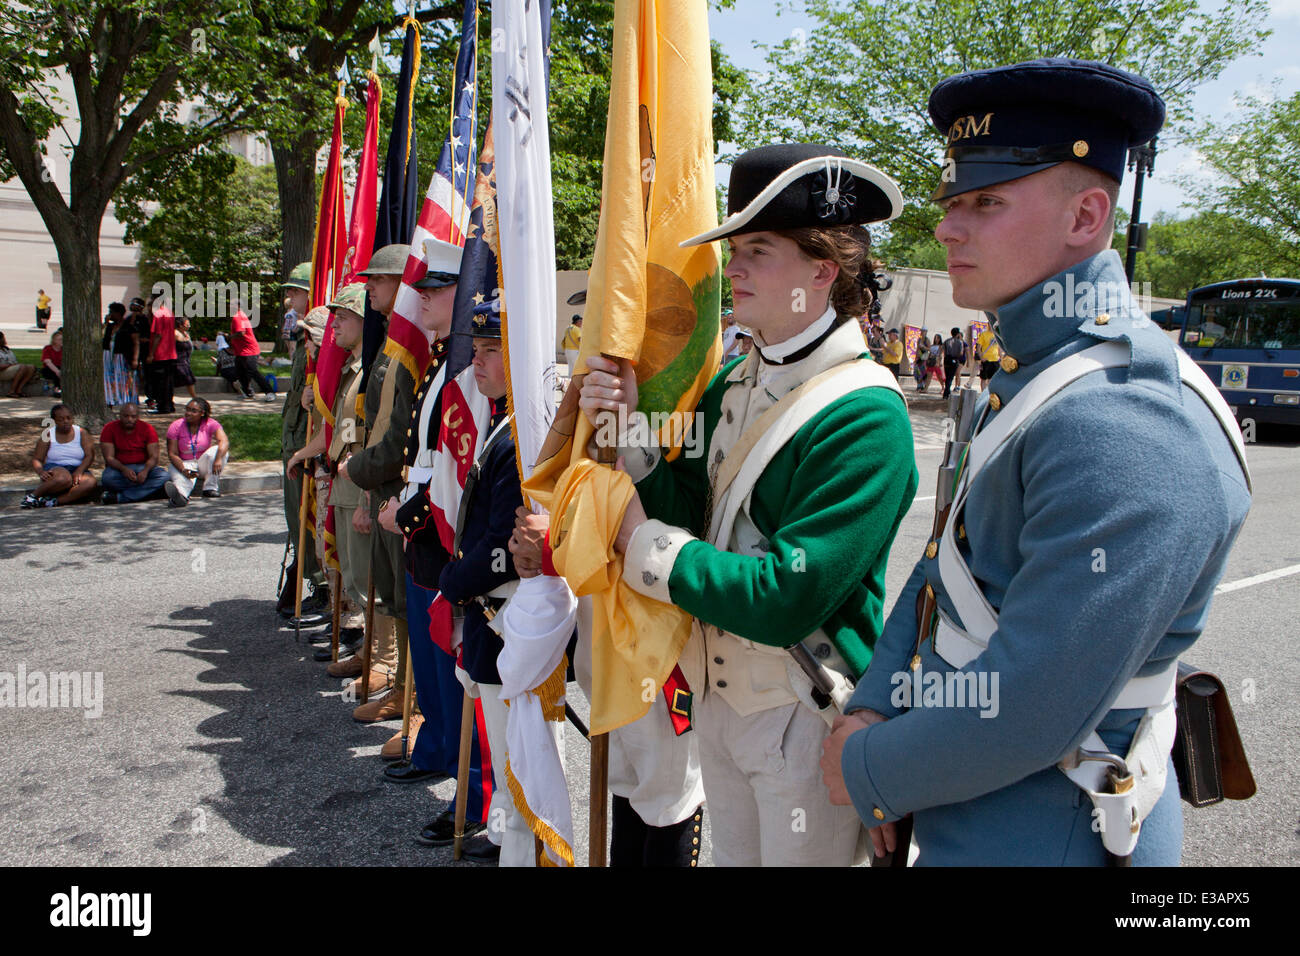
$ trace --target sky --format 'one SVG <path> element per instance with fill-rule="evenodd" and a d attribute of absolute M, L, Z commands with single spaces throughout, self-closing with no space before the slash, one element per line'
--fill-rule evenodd
<path fill-rule="evenodd" d="M 1191 100 L 1198 119 L 1236 121 L 1235 98 L 1238 94 L 1267 94 L 1275 81 L 1280 84 L 1280 95 L 1285 98 L 1300 89 L 1300 59 L 1296 52 L 1296 40 L 1300 38 L 1300 0 L 1270 0 L 1270 13 L 1264 25 L 1274 32 L 1259 48 L 1260 55 L 1240 58 L 1225 68 L 1217 79 L 1199 88 Z M 754 42 L 777 44 L 799 29 L 811 32 L 815 22 L 798 12 L 778 12 L 776 0 L 737 0 L 734 9 L 723 11 L 711 10 L 709 15 L 711 34 L 735 64 L 745 69 L 762 71 L 767 69 L 762 52 L 753 48 Z M 1147 177 L 1143 192 L 1142 219 L 1149 222 L 1158 210 L 1185 218 L 1196 211 L 1185 204 L 1189 197 L 1173 180 L 1173 174 L 1196 174 L 1200 164 L 1193 150 L 1161 141 L 1153 176 Z M 1121 188 L 1121 207 L 1130 208 L 1134 175 L 1128 173 Z M 726 169 L 719 168 L 719 182 L 726 182 Z M 1207 9 L 1218 8 L 1216 3 L 1203 3 Z"/>

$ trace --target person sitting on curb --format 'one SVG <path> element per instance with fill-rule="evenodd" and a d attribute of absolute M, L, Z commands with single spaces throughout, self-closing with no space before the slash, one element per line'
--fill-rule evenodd
<path fill-rule="evenodd" d="M 60 397 L 62 384 L 61 373 L 63 332 L 59 330 L 52 334 L 49 345 L 45 346 L 42 351 L 42 366 L 40 371 L 41 377 L 50 383 L 50 389 L 55 397 Z"/>
<path fill-rule="evenodd" d="M 11 382 L 9 397 L 20 398 L 24 397 L 23 389 L 37 374 L 36 368 L 30 365 L 19 363 L 13 351 L 9 349 L 4 333 L 0 331 L 0 382 Z"/>
<path fill-rule="evenodd" d="M 167 480 L 167 472 L 158 465 L 160 455 L 158 435 L 152 425 L 146 422 L 140 422 L 140 407 L 132 402 L 120 406 L 118 420 L 107 422 L 100 436 L 101 451 L 105 462 L 102 483 L 104 488 L 103 503 L 110 504 L 140 501 L 149 497 L 161 488 Z"/>
<path fill-rule="evenodd" d="M 96 489 L 96 478 L 88 470 L 95 456 L 92 435 L 73 423 L 73 414 L 67 406 L 61 403 L 53 406 L 50 413 L 55 426 L 43 430 L 34 450 L 32 465 L 40 481 L 36 489 L 24 497 L 21 507 L 26 508 L 66 505 L 86 497 Z"/>
<path fill-rule="evenodd" d="M 208 498 L 220 497 L 219 481 L 229 457 L 229 440 L 219 422 L 211 416 L 211 406 L 204 398 L 194 398 L 186 405 L 184 417 L 173 422 L 166 431 L 169 479 L 163 486 L 172 506 L 184 506 L 192 495 L 197 479 L 202 478 L 204 486 L 202 496 Z"/>

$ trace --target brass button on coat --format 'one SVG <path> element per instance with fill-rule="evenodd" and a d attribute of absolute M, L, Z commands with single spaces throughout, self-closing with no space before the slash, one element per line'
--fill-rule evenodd
<path fill-rule="evenodd" d="M 873 817 L 879 820 L 883 820 L 885 816 L 884 812 L 879 808 L 877 807 L 872 810 Z"/>
<path fill-rule="evenodd" d="M 925 554 L 928 559 L 933 559 L 937 554 L 938 547 L 937 542 L 932 540 L 928 544 L 925 551 Z"/>
<path fill-rule="evenodd" d="M 989 403 L 990 407 L 994 411 L 998 411 L 1002 406 L 1002 401 L 998 395 L 995 393 L 990 395 Z"/>
<path fill-rule="evenodd" d="M 1004 355 L 1000 362 L 1000 366 L 1003 371 L 1009 374 L 1013 373 L 1018 370 L 1019 364 L 1015 358 L 1009 355 Z"/>

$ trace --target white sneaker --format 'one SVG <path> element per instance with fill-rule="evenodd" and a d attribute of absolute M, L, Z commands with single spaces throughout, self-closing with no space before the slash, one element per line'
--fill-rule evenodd
<path fill-rule="evenodd" d="M 267 402 L 272 402 L 276 401 L 277 397 L 276 393 L 265 393 L 263 399 Z"/>

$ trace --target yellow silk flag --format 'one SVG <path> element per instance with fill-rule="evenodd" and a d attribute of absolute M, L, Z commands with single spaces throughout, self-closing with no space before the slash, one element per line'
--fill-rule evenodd
<path fill-rule="evenodd" d="M 577 595 L 593 596 L 591 732 L 599 735 L 642 717 L 669 676 L 689 636 L 691 617 L 684 611 L 638 594 L 621 581 L 622 561 L 611 545 L 633 491 L 627 475 L 594 465 L 586 454 L 594 430 L 577 406 L 587 358 L 595 353 L 635 363 L 641 412 L 648 415 L 670 460 L 680 453 L 686 422 L 720 363 L 720 255 L 714 243 L 681 250 L 679 242 L 717 226 L 712 129 L 712 82 L 706 6 L 701 0 L 619 0 L 615 5 L 614 46 L 597 245 L 590 274 L 579 363 L 524 492 L 550 511 L 555 565 Z"/>

